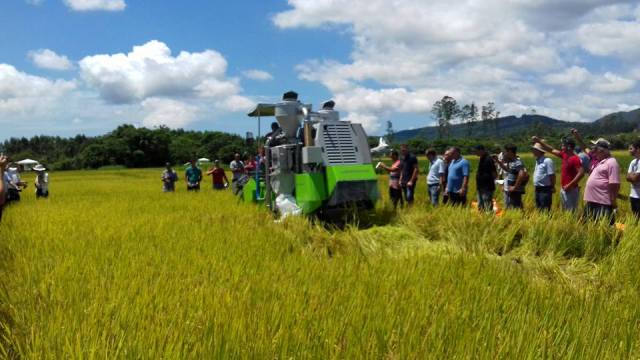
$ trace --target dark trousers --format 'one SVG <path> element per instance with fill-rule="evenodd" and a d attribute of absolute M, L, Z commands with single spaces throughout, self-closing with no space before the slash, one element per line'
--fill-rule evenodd
<path fill-rule="evenodd" d="M 466 195 L 461 195 L 457 193 L 451 192 L 449 192 L 449 204 L 453 206 L 461 206 L 465 205 L 467 200 Z"/>
<path fill-rule="evenodd" d="M 479 189 L 477 191 L 478 209 L 482 211 L 491 212 L 493 212 L 493 194 L 495 190 Z"/>
<path fill-rule="evenodd" d="M 631 209 L 633 214 L 635 215 L 635 217 L 640 219 L 640 199 L 636 198 L 630 198 Z"/>
<path fill-rule="evenodd" d="M 509 192 L 505 193 L 507 194 L 506 208 L 514 208 L 523 209 L 522 198 L 523 193 L 514 191 L 513 192 Z"/>
<path fill-rule="evenodd" d="M 535 187 L 535 198 L 536 208 L 540 210 L 544 210 L 549 211 L 551 210 L 553 193 L 551 187 Z"/>
<path fill-rule="evenodd" d="M 20 191 L 13 189 L 9 188 L 11 189 L 7 189 L 6 198 L 6 202 L 8 203 L 14 201 L 19 201 L 20 199 Z"/>
<path fill-rule="evenodd" d="M 396 209 L 399 202 L 401 207 L 404 205 L 402 190 L 400 188 L 396 189 L 396 188 L 389 187 L 389 196 L 391 200 L 395 210 L 395 207 Z"/>
<path fill-rule="evenodd" d="M 609 219 L 610 226 L 615 223 L 615 218 L 612 206 L 590 202 L 587 202 L 584 209 L 584 218 L 588 220 L 594 221 L 598 221 L 602 219 Z"/>
<path fill-rule="evenodd" d="M 413 203 L 414 199 L 414 193 L 416 184 L 411 185 L 413 186 L 409 186 L 406 184 L 402 184 L 401 187 L 402 191 L 405 201 L 409 204 Z"/>

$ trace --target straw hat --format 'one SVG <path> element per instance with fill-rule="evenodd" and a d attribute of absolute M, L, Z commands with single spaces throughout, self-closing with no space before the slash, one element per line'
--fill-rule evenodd
<path fill-rule="evenodd" d="M 546 152 L 545 150 L 540 143 L 535 143 L 531 148 L 535 150 L 539 151 L 543 153 L 547 153 Z"/>

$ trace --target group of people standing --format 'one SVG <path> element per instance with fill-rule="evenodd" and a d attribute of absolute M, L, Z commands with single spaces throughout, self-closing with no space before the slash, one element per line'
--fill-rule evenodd
<path fill-rule="evenodd" d="M 4 207 L 10 203 L 20 201 L 22 191 L 27 188 L 27 182 L 23 181 L 21 177 L 22 168 L 15 163 L 11 163 L 8 157 L 0 153 L 0 220 L 1 220 Z M 36 173 L 34 183 L 36 198 L 47 198 L 49 195 L 49 174 L 45 171 L 47 170 L 42 164 L 38 164 L 31 169 Z"/>
<path fill-rule="evenodd" d="M 242 187 L 248 178 L 254 174 L 258 166 L 256 160 L 249 156 L 245 156 L 245 160 L 242 160 L 241 154 L 236 153 L 229 166 L 232 174 L 231 181 L 227 178 L 225 170 L 222 168 L 219 160 L 215 160 L 212 167 L 207 170 L 205 174 L 212 177 L 212 190 L 223 190 L 231 186 L 233 193 L 237 195 L 242 189 Z M 187 191 L 199 191 L 201 183 L 203 179 L 203 173 L 195 159 L 192 159 L 187 167 L 185 171 L 185 178 Z M 161 175 L 161 180 L 163 184 L 163 192 L 175 192 L 175 184 L 179 179 L 177 173 L 168 162 L 165 169 Z"/>
<path fill-rule="evenodd" d="M 602 138 L 592 141 L 590 145 L 585 144 L 577 129 L 572 129 L 572 138 L 563 138 L 559 148 L 555 148 L 539 137 L 533 135 L 531 151 L 535 159 L 532 178 L 536 208 L 542 211 L 550 211 L 556 191 L 556 171 L 554 163 L 548 156 L 552 155 L 561 159 L 559 199 L 563 210 L 575 212 L 579 208 L 580 184 L 583 177 L 587 177 L 583 196 L 585 218 L 593 219 L 608 218 L 613 223 L 618 198 L 626 198 L 620 195 L 620 168 L 616 159 L 611 155 L 609 142 Z M 519 156 L 515 145 L 505 145 L 499 155 L 491 155 L 484 146 L 478 145 L 474 149 L 479 161 L 475 177 L 478 209 L 489 212 L 494 212 L 494 195 L 498 185 L 502 188 L 505 208 L 523 208 L 523 197 L 530 179 L 529 171 Z M 439 158 L 435 150 L 429 149 L 425 152 L 429 165 L 426 174 L 427 194 L 433 206 L 438 206 L 440 202 L 456 206 L 466 205 L 471 171 L 469 162 L 462 156 L 459 148 L 451 147 Z M 389 173 L 389 196 L 394 207 L 412 204 L 419 171 L 417 158 L 409 150 L 407 145 L 401 145 L 399 154 L 395 149 L 391 154 L 391 166 L 379 162 L 377 167 Z M 632 184 L 629 199 L 633 214 L 640 219 L 640 140 L 629 145 L 629 152 L 634 158 L 629 165 L 626 180 Z"/>

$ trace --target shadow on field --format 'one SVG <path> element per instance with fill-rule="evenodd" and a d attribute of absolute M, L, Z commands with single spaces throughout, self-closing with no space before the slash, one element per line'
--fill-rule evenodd
<path fill-rule="evenodd" d="M 342 231 L 348 227 L 355 228 L 361 230 L 369 229 L 374 226 L 384 226 L 392 224 L 396 220 L 398 213 L 391 208 L 387 207 L 383 207 L 372 210 L 352 210 L 339 217 L 322 217 L 314 218 L 313 222 L 320 224 L 328 231 Z"/>

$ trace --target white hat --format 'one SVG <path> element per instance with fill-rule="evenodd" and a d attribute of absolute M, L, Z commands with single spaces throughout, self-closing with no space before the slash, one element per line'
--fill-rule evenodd
<path fill-rule="evenodd" d="M 543 153 L 546 153 L 546 151 L 542 146 L 540 143 L 535 143 L 531 148 L 539 151 Z"/>
<path fill-rule="evenodd" d="M 593 145 L 607 149 L 611 148 L 610 147 L 610 142 L 603 138 L 599 138 L 599 139 L 590 142 L 593 144 Z"/>
<path fill-rule="evenodd" d="M 46 169 L 45 167 L 40 164 L 39 164 L 34 167 L 33 168 L 34 171 L 45 171 Z"/>

